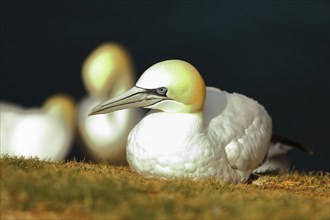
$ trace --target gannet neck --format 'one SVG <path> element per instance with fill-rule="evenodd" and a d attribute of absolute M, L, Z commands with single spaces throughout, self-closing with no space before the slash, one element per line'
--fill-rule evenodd
<path fill-rule="evenodd" d="M 134 74 L 132 69 L 128 70 L 125 71 L 127 72 L 122 72 L 117 74 L 116 79 L 112 79 L 114 80 L 112 84 L 111 82 L 111 87 L 108 94 L 108 97 L 114 97 L 119 95 L 130 89 L 134 84 L 135 79 Z"/>

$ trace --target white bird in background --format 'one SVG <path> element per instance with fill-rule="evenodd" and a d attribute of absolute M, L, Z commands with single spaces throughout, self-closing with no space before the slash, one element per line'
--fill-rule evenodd
<path fill-rule="evenodd" d="M 82 99 L 77 109 L 78 125 L 78 129 L 80 134 L 80 138 L 84 148 L 91 158 L 100 161 L 105 161 L 114 164 L 127 164 L 126 157 L 126 146 L 128 134 L 135 125 L 142 117 L 142 111 L 138 109 L 128 109 L 111 113 L 106 115 L 99 115 L 95 117 L 86 117 L 92 107 L 101 102 L 124 92 L 132 86 L 134 82 L 134 77 L 132 61 L 127 51 L 120 45 L 112 43 L 105 43 L 96 48 L 86 59 L 82 68 L 82 77 L 84 85 L 89 95 Z"/>
<path fill-rule="evenodd" d="M 45 101 L 45 102 L 41 108 L 37 108 L 25 109 L 16 105 L 5 102 L 0 102 L 0 116 L 1 156 L 7 155 L 12 156 L 37 157 L 41 159 L 57 161 L 65 159 L 70 150 L 74 134 L 75 117 L 74 114 L 75 109 L 73 100 L 71 97 L 64 95 L 54 95 Z"/>
<path fill-rule="evenodd" d="M 247 181 L 253 171 L 263 163 L 268 151 L 272 134 L 272 121 L 264 107 L 254 100 L 238 93 L 229 93 L 216 88 L 206 87 L 203 79 L 195 67 L 185 61 L 177 60 L 169 60 L 155 64 L 145 71 L 136 84 L 128 91 L 97 106 L 91 111 L 90 115 L 106 113 L 127 108 L 142 107 L 152 109 L 133 129 L 128 137 L 127 154 L 127 160 L 133 170 L 148 177 L 159 177 L 163 178 L 180 177 L 196 179 L 213 177 L 219 180 L 236 183 Z"/>

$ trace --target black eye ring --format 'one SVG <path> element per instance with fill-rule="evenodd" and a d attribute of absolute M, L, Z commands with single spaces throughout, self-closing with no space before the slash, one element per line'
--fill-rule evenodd
<path fill-rule="evenodd" d="M 156 89 L 157 94 L 161 95 L 165 95 L 167 92 L 167 88 L 165 87 L 160 87 Z"/>

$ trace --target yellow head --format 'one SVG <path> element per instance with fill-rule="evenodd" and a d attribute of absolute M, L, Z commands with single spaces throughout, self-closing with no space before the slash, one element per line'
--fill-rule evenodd
<path fill-rule="evenodd" d="M 167 60 L 156 64 L 147 69 L 133 87 L 124 93 L 106 101 L 93 108 L 89 115 L 101 114 L 123 109 L 137 107 L 143 107 L 151 109 L 158 109 L 165 112 L 176 113 L 189 113 L 200 112 L 203 110 L 206 90 L 205 84 L 203 79 L 195 67 L 185 61 L 179 60 Z"/>
<path fill-rule="evenodd" d="M 43 107 L 46 111 L 48 113 L 59 118 L 65 122 L 72 129 L 75 125 L 75 104 L 74 99 L 70 96 L 63 94 L 57 94 L 50 97 L 44 102 Z"/>
<path fill-rule="evenodd" d="M 167 90 L 166 95 L 169 99 L 155 104 L 149 108 L 159 109 L 168 112 L 195 112 L 203 110 L 205 95 L 205 83 L 203 79 L 196 68 L 189 63 L 181 60 L 168 60 L 155 64 L 145 71 L 136 84 L 137 87 L 148 89 L 152 89 L 163 88 Z"/>
<path fill-rule="evenodd" d="M 82 70 L 82 76 L 85 87 L 89 94 L 94 97 L 99 98 L 109 98 L 110 92 L 117 94 L 125 91 L 132 86 L 133 82 L 133 67 L 131 59 L 127 51 L 121 46 L 117 44 L 113 43 L 104 43 L 95 49 L 86 59 L 83 65 Z"/>

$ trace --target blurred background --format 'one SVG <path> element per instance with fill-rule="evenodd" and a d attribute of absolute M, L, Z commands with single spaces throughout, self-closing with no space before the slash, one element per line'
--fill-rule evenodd
<path fill-rule="evenodd" d="M 123 44 L 133 57 L 137 78 L 150 66 L 157 62 L 167 59 L 183 59 L 193 64 L 203 76 L 207 85 L 217 87 L 230 92 L 238 92 L 254 98 L 264 105 L 273 119 L 274 133 L 280 134 L 313 148 L 315 152 L 313 156 L 299 151 L 290 152 L 290 156 L 296 169 L 330 171 L 329 132 L 329 46 L 329 1 L 218 1 L 203 2 L 195 1 L 169 2 L 133 1 L 46 1 L 1 1 L 0 14 L 1 18 L 0 81 L 0 100 L 17 103 L 26 107 L 38 106 L 48 97 L 55 93 L 61 92 L 69 94 L 79 101 L 86 92 L 83 87 L 81 76 L 81 66 L 87 55 L 101 43 L 111 41 Z M 69 157 L 82 159 L 85 155 L 76 147 L 76 143 Z"/>

